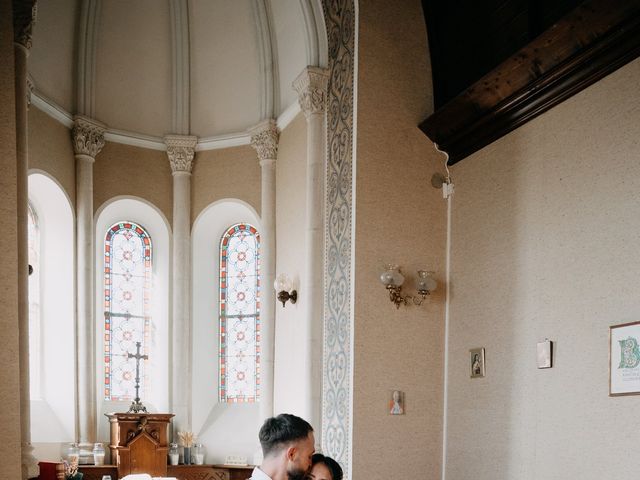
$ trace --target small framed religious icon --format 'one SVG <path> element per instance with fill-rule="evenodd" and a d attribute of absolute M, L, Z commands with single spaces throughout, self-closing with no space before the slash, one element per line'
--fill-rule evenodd
<path fill-rule="evenodd" d="M 640 394 L 640 322 L 633 322 L 624 324 L 610 326 L 609 364 L 609 396 L 635 395 Z"/>
<path fill-rule="evenodd" d="M 388 407 L 390 415 L 402 415 L 405 413 L 405 409 L 404 392 L 397 390 L 391 390 L 390 395 Z"/>
<path fill-rule="evenodd" d="M 485 377 L 485 348 L 476 348 L 474 349 L 470 349 L 470 378 L 480 378 Z"/>
<path fill-rule="evenodd" d="M 545 338 L 545 341 L 537 343 L 537 363 L 538 369 L 544 369 L 552 367 L 552 358 L 553 342 Z"/>

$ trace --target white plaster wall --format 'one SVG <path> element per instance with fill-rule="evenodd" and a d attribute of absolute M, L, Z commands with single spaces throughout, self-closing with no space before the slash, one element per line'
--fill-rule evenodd
<path fill-rule="evenodd" d="M 452 169 L 456 190 L 453 202 L 451 335 L 448 380 L 449 394 L 446 480 L 567 479 L 598 480 L 624 477 L 640 468 L 640 461 L 633 448 L 640 440 L 636 418 L 640 397 L 608 397 L 608 326 L 638 320 L 640 309 L 638 289 L 640 222 L 640 96 L 640 60 L 636 60 L 577 95 L 461 162 Z M 555 342 L 555 365 L 551 370 L 536 369 L 536 343 L 547 338 Z M 487 378 L 469 379 L 469 348 L 486 347 Z"/>
<path fill-rule="evenodd" d="M 193 405 L 192 410 L 193 430 L 198 436 L 198 441 L 206 447 L 206 463 L 224 463 L 226 455 L 242 455 L 252 462 L 254 453 L 259 449 L 258 437 L 259 425 L 259 407 L 258 403 L 236 404 L 218 402 L 219 306 L 219 250 L 221 237 L 232 224 L 243 222 L 251 224 L 261 231 L 260 219 L 254 209 L 245 202 L 235 199 L 222 199 L 211 204 L 203 210 L 194 222 L 192 233 L 193 279 L 192 284 L 193 305 L 192 310 L 192 356 L 193 362 L 192 391 Z"/>
<path fill-rule="evenodd" d="M 168 379 L 169 363 L 169 301 L 170 295 L 169 278 L 171 238 L 168 222 L 157 207 L 142 199 L 115 197 L 99 207 L 95 215 L 96 293 L 96 377 L 98 424 L 98 441 L 109 442 L 109 425 L 104 413 L 128 410 L 130 402 L 104 401 L 104 363 L 103 359 L 104 345 L 104 239 L 108 228 L 120 221 L 132 221 L 144 227 L 150 235 L 152 243 L 152 325 L 150 339 L 151 343 L 149 357 L 151 390 L 147 395 L 140 398 L 150 412 L 167 413 L 169 406 Z"/>
<path fill-rule="evenodd" d="M 213 2 L 206 0 L 189 0 L 190 37 L 191 41 L 191 119 L 192 135 L 207 136 L 242 131 L 255 124 L 260 120 L 259 99 L 260 74 L 258 64 L 257 38 L 252 8 L 249 0 L 242 0 L 230 2 Z"/>
<path fill-rule="evenodd" d="M 306 300 L 306 288 L 300 283 L 304 277 L 306 256 L 305 252 L 306 224 L 306 143 L 307 127 L 304 114 L 300 113 L 292 123 L 281 133 L 276 172 L 277 197 L 276 202 L 276 274 L 285 273 L 292 279 L 299 296 L 296 304 L 287 303 L 285 308 L 278 302 L 276 308 L 274 395 L 274 414 L 289 413 L 301 415 L 305 412 L 305 396 L 303 379 L 307 371 L 307 340 L 303 335 L 305 331 L 304 307 Z M 273 288 L 270 284 L 265 288 Z"/>
<path fill-rule="evenodd" d="M 40 237 L 40 261 L 39 265 L 40 295 L 40 317 L 38 363 L 36 367 L 39 371 L 39 396 L 31 395 L 31 439 L 33 443 L 54 443 L 75 441 L 75 332 L 74 255 L 75 251 L 74 218 L 70 203 L 62 188 L 52 179 L 40 173 L 31 173 L 29 177 L 29 200 L 37 214 Z"/>
<path fill-rule="evenodd" d="M 79 0 L 48 0 L 37 3 L 37 18 L 33 33 L 33 45 L 30 51 L 28 62 L 28 73 L 33 77 L 37 90 L 70 113 L 74 110 L 75 102 L 74 80 L 75 72 L 75 58 L 76 52 L 74 47 Z"/>
<path fill-rule="evenodd" d="M 292 2 L 288 0 L 270 0 L 273 17 L 273 26 L 277 45 L 278 67 L 280 82 L 280 105 L 276 105 L 276 114 L 280 113 L 297 101 L 297 95 L 291 85 L 293 81 L 307 65 L 306 46 L 306 36 L 302 11 L 300 2 Z"/>
<path fill-rule="evenodd" d="M 139 0 L 132 2 L 125 0 L 102 1 L 99 19 L 96 59 L 96 118 L 113 128 L 160 136 L 170 133 L 172 117 L 172 84 L 171 33 L 169 9 L 169 2 L 150 0 Z"/>

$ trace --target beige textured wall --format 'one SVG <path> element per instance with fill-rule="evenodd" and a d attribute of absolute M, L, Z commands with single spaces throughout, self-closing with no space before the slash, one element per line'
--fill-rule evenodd
<path fill-rule="evenodd" d="M 576 479 L 588 480 L 620 478 L 637 469 L 640 463 L 632 446 L 640 442 L 637 420 L 640 397 L 608 397 L 608 326 L 638 320 L 640 301 L 638 291 L 640 212 L 640 96 L 640 59 L 635 61 L 455 166 L 453 173 L 456 189 L 453 211 L 452 290 L 449 390 L 449 420 L 447 480 Z M 469 379 L 468 348 L 486 347 L 487 375 L 485 379 Z M 556 345 L 555 367 L 543 371 L 536 368 L 536 343 L 549 337 Z"/>
<path fill-rule="evenodd" d="M 70 130 L 52 118 L 35 107 L 30 107 L 29 112 L 28 142 L 29 154 L 29 168 L 44 171 L 54 178 L 66 192 L 72 206 L 75 206 L 75 161 Z"/>
<path fill-rule="evenodd" d="M 280 303 L 276 304 L 275 372 L 274 380 L 274 413 L 291 413 L 301 415 L 304 404 L 304 384 L 298 380 L 305 374 L 306 341 L 303 336 L 305 289 L 300 283 L 304 278 L 306 255 L 305 243 L 306 237 L 306 165 L 307 129 L 304 114 L 300 113 L 297 118 L 281 133 L 276 171 L 277 180 L 276 219 L 277 244 L 276 249 L 276 274 L 285 273 L 291 277 L 300 293 L 299 301 L 295 305 L 288 303 L 284 309 Z M 269 284 L 265 288 L 273 288 Z"/>
<path fill-rule="evenodd" d="M 241 146 L 226 149 L 197 152 L 194 162 L 192 184 L 192 223 L 202 210 L 212 203 L 220 199 L 231 198 L 239 199 L 246 202 L 254 208 L 259 216 L 261 201 L 261 174 L 256 152 L 251 146 Z"/>
<path fill-rule="evenodd" d="M 172 220 L 172 179 L 170 165 L 166 152 L 140 148 L 106 141 L 104 148 L 97 156 L 94 166 L 94 210 L 100 208 L 104 202 L 114 197 L 123 195 L 139 197 L 148 201 L 156 207 L 163 213 L 170 225 Z"/>
<path fill-rule="evenodd" d="M 17 214 L 16 207 L 17 198 L 16 181 L 17 175 L 16 153 L 13 36 L 11 2 L 7 0 L 0 0 L 0 66 L 0 103 L 4 106 L 0 111 L 0 198 L 0 253 L 0 268 L 2 272 L 0 279 L 0 327 L 2 347 L 0 353 L 0 421 L 4 439 L 0 444 L 0 456 L 3 460 L 2 471 L 2 478 L 21 478 L 20 444 L 21 438 L 20 430 L 18 328 Z"/>
<path fill-rule="evenodd" d="M 354 377 L 353 434 L 353 478 L 439 478 L 441 458 L 444 289 L 442 285 L 427 305 L 395 308 L 378 278 L 384 263 L 399 263 L 407 275 L 407 289 L 415 291 L 415 270 L 420 269 L 434 270 L 440 283 L 444 280 L 446 205 L 439 191 L 430 187 L 430 176 L 442 167 L 430 141 L 416 127 L 432 108 L 431 78 L 424 22 L 419 0 L 405 0 L 400 3 L 377 0 L 360 2 L 356 188 Z M 404 390 L 406 397 L 406 416 L 389 416 L 388 401 L 392 389 Z"/>

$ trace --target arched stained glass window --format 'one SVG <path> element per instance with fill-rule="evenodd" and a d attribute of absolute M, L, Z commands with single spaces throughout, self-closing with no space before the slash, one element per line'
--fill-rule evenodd
<path fill-rule="evenodd" d="M 149 355 L 149 340 L 151 317 L 152 243 L 149 235 L 143 227 L 133 222 L 124 221 L 115 224 L 107 231 L 104 247 L 104 388 L 105 400 L 132 400 L 135 396 L 135 382 L 136 364 L 135 359 L 128 358 L 128 353 L 136 354 L 136 341 L 142 344 L 141 353 Z M 147 359 L 140 364 L 141 396 L 148 390 L 149 376 L 147 370 Z"/>
<path fill-rule="evenodd" d="M 28 208 L 28 260 L 29 264 L 32 268 L 29 278 L 28 294 L 29 306 L 29 356 L 30 398 L 35 399 L 40 398 L 41 394 L 40 383 L 40 360 L 41 344 L 40 340 L 41 324 L 41 310 L 40 277 L 41 266 L 40 255 L 41 250 L 40 245 L 40 231 L 38 218 L 30 202 Z"/>
<path fill-rule="evenodd" d="M 248 224 L 241 223 L 231 226 L 222 237 L 220 247 L 220 299 L 219 398 L 221 402 L 235 403 L 242 402 L 255 402 L 259 400 L 260 388 L 260 237 L 256 229 Z"/>

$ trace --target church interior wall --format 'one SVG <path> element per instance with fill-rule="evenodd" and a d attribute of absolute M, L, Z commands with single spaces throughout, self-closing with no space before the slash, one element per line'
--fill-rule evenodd
<path fill-rule="evenodd" d="M 192 257 L 198 260 L 193 262 L 192 286 L 192 371 L 191 389 L 193 402 L 192 411 L 192 425 L 200 443 L 206 447 L 208 462 L 223 464 L 227 455 L 245 456 L 250 463 L 259 447 L 256 436 L 256 426 L 259 422 L 259 403 L 227 403 L 218 401 L 219 357 L 219 342 L 218 338 L 220 313 L 219 302 L 220 294 L 219 285 L 220 257 L 219 246 L 223 235 L 230 226 L 240 222 L 249 223 L 261 232 L 261 224 L 257 213 L 246 203 L 231 198 L 215 202 L 201 213 L 194 223 L 192 234 Z"/>
<path fill-rule="evenodd" d="M 307 127 L 304 114 L 300 113 L 292 123 L 281 133 L 276 170 L 276 275 L 284 273 L 290 277 L 299 293 L 299 298 L 296 304 L 287 303 L 285 307 L 277 302 L 275 313 L 275 332 L 274 413 L 289 413 L 303 415 L 305 402 L 302 379 L 306 373 L 307 345 L 304 336 L 305 286 L 300 283 L 304 278 L 306 255 L 305 243 L 306 239 L 306 170 Z M 316 431 L 321 427 L 314 425 Z M 270 284 L 264 288 L 273 288 Z"/>
<path fill-rule="evenodd" d="M 254 149 L 249 145 L 222 149 L 196 152 L 192 173 L 191 190 L 191 217 L 193 223 L 197 217 L 206 207 L 215 202 L 224 199 L 236 199 L 246 202 L 260 215 L 261 201 L 261 179 L 260 166 Z"/>
<path fill-rule="evenodd" d="M 28 127 L 29 155 L 29 169 L 43 171 L 55 179 L 64 190 L 72 206 L 75 205 L 76 188 L 75 173 L 75 160 L 70 130 L 66 127 L 32 105 L 29 109 Z"/>
<path fill-rule="evenodd" d="M 29 73 L 38 91 L 68 112 L 74 111 L 76 93 L 74 89 L 76 69 L 74 65 L 77 51 L 74 45 L 76 40 L 76 25 L 79 0 L 50 0 L 38 3 L 37 21 L 33 33 L 33 44 L 43 46 L 47 48 L 31 48 L 29 56 Z M 31 114 L 29 120 L 31 126 Z"/>
<path fill-rule="evenodd" d="M 440 474 L 442 425 L 444 300 L 446 225 L 446 203 L 439 190 L 431 188 L 429 180 L 433 172 L 442 170 L 442 158 L 416 126 L 432 107 L 431 86 L 424 81 L 431 76 L 420 1 L 408 0 L 400 4 L 381 1 L 359 2 L 359 33 L 357 101 L 355 248 L 353 423 L 353 478 L 438 478 Z M 385 263 L 399 264 L 406 278 L 404 293 L 415 293 L 416 269 L 434 270 L 439 287 L 423 306 L 402 306 L 396 310 L 379 278 Z M 405 415 L 390 415 L 389 403 L 393 389 L 405 392 Z"/>
<path fill-rule="evenodd" d="M 640 405 L 640 397 L 609 397 L 609 326 L 638 320 L 637 274 L 640 264 L 638 253 L 640 168 L 637 159 L 640 134 L 640 60 L 636 60 L 453 167 L 456 190 L 453 200 L 452 229 L 452 295 L 449 352 L 448 391 L 447 479 L 509 479 L 614 478 L 628 474 L 631 456 L 629 446 L 640 442 L 640 434 L 630 416 Z M 547 339 L 554 341 L 554 368 L 538 370 L 536 364 L 536 343 Z M 470 379 L 469 348 L 486 348 L 486 378 Z"/>
<path fill-rule="evenodd" d="M 20 391 L 18 331 L 18 308 L 17 209 L 17 168 L 15 101 L 14 54 L 11 1 L 0 1 L 0 64 L 4 66 L 0 70 L 0 99 L 3 107 L 0 111 L 0 199 L 0 225 L 2 232 L 0 239 L 0 267 L 3 273 L 0 277 L 0 326 L 2 345 L 0 352 L 0 361 L 3 366 L 0 370 L 0 422 L 5 436 L 0 444 L 0 454 L 4 461 L 3 474 L 6 478 L 21 478 L 21 466 L 20 453 L 21 449 L 20 410 L 19 395 L 15 394 Z"/>
<path fill-rule="evenodd" d="M 170 166 L 166 152 L 142 148 L 111 142 L 106 142 L 104 148 L 97 156 L 93 167 L 94 181 L 93 189 L 94 193 L 94 211 L 98 210 L 108 201 L 115 197 L 122 196 L 136 197 L 144 199 L 159 209 L 171 225 L 172 219 L 172 179 Z"/>

